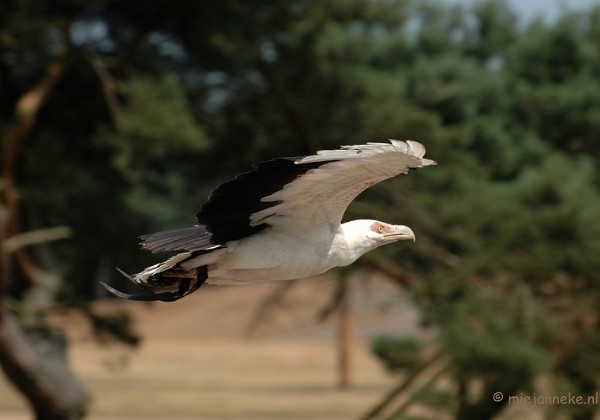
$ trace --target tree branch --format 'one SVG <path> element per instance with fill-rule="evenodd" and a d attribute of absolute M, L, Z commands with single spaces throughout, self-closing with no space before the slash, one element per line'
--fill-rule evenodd
<path fill-rule="evenodd" d="M 67 420 L 81 418 L 84 414 L 87 404 L 88 396 L 72 375 L 61 356 L 64 351 L 62 344 L 63 338 L 44 329 L 44 345 L 49 344 L 56 349 L 52 354 L 41 353 L 16 319 L 6 308 L 6 292 L 12 274 L 10 268 L 11 257 L 15 258 L 20 267 L 31 280 L 40 276 L 41 271 L 20 248 L 24 244 L 39 240 L 27 234 L 18 235 L 18 193 L 13 181 L 15 167 L 18 156 L 24 142 L 34 128 L 38 115 L 53 89 L 64 73 L 70 51 L 68 25 L 64 25 L 63 29 L 65 36 L 65 46 L 60 54 L 56 56 L 48 66 L 45 73 L 35 85 L 21 96 L 16 103 L 13 120 L 4 134 L 4 146 L 2 150 L 0 176 L 0 364 L 7 376 L 28 401 L 35 412 L 37 419 Z"/>
<path fill-rule="evenodd" d="M 283 303 L 283 301 L 287 293 L 295 284 L 295 280 L 292 280 L 283 282 L 263 299 L 257 307 L 257 309 L 251 318 L 247 327 L 249 334 L 253 334 L 261 323 L 268 319 L 272 319 L 275 312 Z"/>
<path fill-rule="evenodd" d="M 104 97 L 106 105 L 111 115 L 112 119 L 116 122 L 121 107 L 117 98 L 117 85 L 114 78 L 111 75 L 107 69 L 104 61 L 96 54 L 90 51 L 89 51 L 84 54 L 98 78 L 102 87 Z"/>
<path fill-rule="evenodd" d="M 87 405 L 88 397 L 86 393 L 68 372 L 68 367 L 58 365 L 57 358 L 47 358 L 41 357 L 31 344 L 30 339 L 24 333 L 17 320 L 3 307 L 0 314 L 0 363 L 5 373 L 16 387 L 26 396 L 33 407 L 38 419 L 77 419 L 83 417 Z"/>
<path fill-rule="evenodd" d="M 20 148 L 21 144 L 31 131 L 34 126 L 41 107 L 46 101 L 50 92 L 64 72 L 65 67 L 68 54 L 68 48 L 61 53 L 49 64 L 45 75 L 30 90 L 23 94 L 16 104 L 14 118 L 5 135 L 4 143 L 3 164 L 1 173 L 2 179 L 6 182 L 12 179 L 12 174 L 14 169 L 16 157 Z M 5 191 L 8 186 L 4 185 Z"/>
<path fill-rule="evenodd" d="M 425 362 L 416 370 L 403 380 L 395 387 L 371 410 L 360 419 L 367 420 L 381 419 L 390 420 L 399 416 L 402 411 L 406 409 L 416 394 L 419 390 L 435 381 L 438 377 L 448 369 L 450 362 L 439 350 Z"/>
<path fill-rule="evenodd" d="M 42 229 L 16 234 L 6 239 L 3 249 L 4 252 L 10 253 L 27 246 L 68 238 L 71 234 L 71 229 L 66 226 L 58 226 L 58 227 Z"/>

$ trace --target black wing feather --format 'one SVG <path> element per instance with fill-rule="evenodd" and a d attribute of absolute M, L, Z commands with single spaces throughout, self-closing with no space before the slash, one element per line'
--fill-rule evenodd
<path fill-rule="evenodd" d="M 331 223 L 339 223 L 347 205 L 359 193 L 373 184 L 405 172 L 411 168 L 421 167 L 436 164 L 432 160 L 424 159 L 425 149 L 422 144 L 412 141 L 391 140 L 391 144 L 383 143 L 371 143 L 353 146 L 343 146 L 338 150 L 323 150 L 312 156 L 279 158 L 256 164 L 253 170 L 241 174 L 217 187 L 202 206 L 196 216 L 198 226 L 153 234 L 143 237 L 143 246 L 154 252 L 183 250 L 203 253 L 224 247 L 227 242 L 253 235 L 266 227 L 269 220 L 277 220 L 269 217 L 285 210 L 285 205 L 277 207 L 282 201 L 263 201 L 264 197 L 274 194 L 311 170 L 336 162 L 348 160 L 348 165 L 332 165 L 327 177 L 329 185 L 310 184 L 312 177 L 306 185 L 297 186 L 310 197 L 322 197 L 326 195 L 336 200 L 336 207 L 330 211 Z M 311 215 L 320 204 L 308 201 L 303 203 L 292 202 L 296 212 Z M 273 211 L 260 214 L 266 222 L 255 220 L 255 225 L 251 226 L 250 217 L 256 213 L 273 207 Z M 366 158 L 353 163 L 349 161 L 364 152 Z M 298 223 L 311 223 L 306 217 Z M 301 189 L 316 187 L 314 194 L 309 190 Z"/>
<path fill-rule="evenodd" d="M 203 204 L 196 216 L 198 223 L 203 225 L 210 234 L 210 244 L 224 244 L 229 241 L 236 240 L 252 235 L 265 228 L 267 224 L 260 224 L 256 226 L 250 226 L 250 216 L 254 213 L 268 208 L 277 205 L 278 201 L 264 202 L 260 200 L 278 191 L 308 171 L 334 161 L 335 159 L 324 161 L 296 164 L 302 157 L 295 157 L 291 158 L 278 158 L 257 164 L 253 170 L 240 174 L 233 179 L 220 185 L 211 193 L 207 202 Z"/>

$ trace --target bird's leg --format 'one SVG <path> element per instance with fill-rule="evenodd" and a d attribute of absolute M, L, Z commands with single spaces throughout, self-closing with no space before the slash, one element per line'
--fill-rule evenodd
<path fill-rule="evenodd" d="M 188 277 L 180 278 L 177 291 L 173 292 L 167 292 L 155 293 L 152 288 L 147 285 L 136 282 L 134 278 L 121 270 L 117 269 L 123 275 L 138 286 L 146 291 L 148 293 L 136 294 L 128 294 L 120 291 L 104 283 L 101 283 L 109 292 L 119 297 L 130 300 L 141 301 L 154 301 L 158 300 L 166 302 L 170 302 L 178 300 L 196 291 L 208 279 L 208 273 L 206 265 L 196 269 L 196 279 L 192 284 L 192 279 Z"/>
<path fill-rule="evenodd" d="M 180 282 L 178 290 L 175 292 L 165 292 L 156 295 L 161 295 L 160 301 L 170 302 L 178 300 L 192 293 L 200 288 L 208 278 L 208 271 L 206 266 L 201 266 L 196 269 L 196 278 L 194 282 L 189 278 L 183 278 Z"/>
<path fill-rule="evenodd" d="M 196 280 L 192 286 L 187 292 L 185 295 L 189 295 L 197 290 L 205 283 L 208 278 L 208 270 L 207 266 L 201 266 L 197 268 L 196 269 Z"/>

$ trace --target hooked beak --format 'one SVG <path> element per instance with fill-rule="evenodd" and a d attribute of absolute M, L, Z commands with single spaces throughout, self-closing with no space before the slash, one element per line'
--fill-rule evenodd
<path fill-rule="evenodd" d="M 387 239 L 396 241 L 403 240 L 411 240 L 416 241 L 416 237 L 413 231 L 409 227 L 402 225 L 394 225 L 390 231 L 390 232 L 383 236 Z"/>

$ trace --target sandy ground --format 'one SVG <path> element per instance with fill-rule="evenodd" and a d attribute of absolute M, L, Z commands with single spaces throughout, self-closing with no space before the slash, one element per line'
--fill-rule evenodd
<path fill-rule="evenodd" d="M 317 312 L 328 303 L 334 283 L 328 278 L 297 281 L 290 289 L 283 306 L 271 312 L 261 324 L 250 333 L 249 326 L 263 298 L 282 285 L 276 283 L 233 287 L 207 287 L 176 303 L 144 303 L 114 300 L 99 303 L 99 308 L 105 311 L 128 310 L 135 316 L 136 329 L 144 338 L 142 345 L 133 352 L 117 346 L 104 347 L 92 342 L 85 322 L 77 316 L 60 316 L 54 321 L 66 326 L 70 339 L 70 360 L 72 368 L 93 398 L 89 419 L 351 419 L 358 418 L 375 404 L 398 379 L 388 375 L 368 349 L 373 336 L 384 333 L 424 335 L 418 326 L 418 316 L 398 288 L 381 279 L 353 278 L 351 299 L 353 336 L 351 350 L 351 388 L 343 390 L 337 386 L 336 317 L 317 323 Z M 30 419 L 30 415 L 21 398 L 5 380 L 0 379 L 0 418 L 8 420 Z"/>

